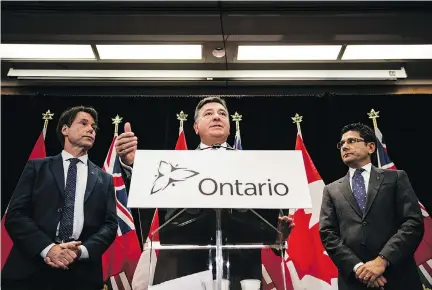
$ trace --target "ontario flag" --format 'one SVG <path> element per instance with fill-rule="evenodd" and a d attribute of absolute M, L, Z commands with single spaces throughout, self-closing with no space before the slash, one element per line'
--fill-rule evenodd
<path fill-rule="evenodd" d="M 242 150 L 242 146 L 241 141 L 240 131 L 236 131 L 234 146 L 234 149 L 238 150 Z"/>
<path fill-rule="evenodd" d="M 415 261 L 418 266 L 423 285 L 428 288 L 432 288 L 432 219 L 428 213 L 423 205 L 419 201 L 419 203 L 424 220 L 424 235 L 422 240 L 414 255 Z M 395 165 L 391 160 L 387 152 L 387 148 L 383 136 L 381 132 L 377 126 L 374 127 L 375 133 L 378 140 L 377 149 L 378 168 L 379 167 L 392 170 L 396 170 L 397 169 Z"/>
<path fill-rule="evenodd" d="M 130 209 L 127 208 L 127 201 L 128 197 L 124 181 L 121 175 L 121 167 L 119 158 L 116 153 L 114 148 L 117 136 L 115 136 L 112 142 L 102 169 L 113 176 L 116 198 L 116 204 L 118 227 L 116 239 L 102 256 L 103 279 L 105 284 L 104 289 L 127 290 L 131 289 L 131 283 L 141 252 L 141 250 L 132 215 Z"/>
<path fill-rule="evenodd" d="M 319 216 L 323 190 L 325 185 L 304 145 L 300 131 L 297 136 L 295 149 L 302 151 L 303 158 L 312 202 L 312 209 L 296 209 L 292 215 L 295 225 L 287 240 L 288 244 L 284 262 L 281 261 L 281 257 L 277 256 L 269 249 L 263 249 L 261 253 L 263 281 L 263 290 L 283 290 L 285 283 L 286 289 L 299 290 L 324 290 L 337 289 L 337 281 L 338 273 L 337 269 L 326 252 L 321 242 L 319 231 Z M 283 266 L 285 273 L 285 278 L 282 271 Z"/>
<path fill-rule="evenodd" d="M 157 232 L 153 234 L 153 232 L 159 228 L 159 214 L 157 208 L 154 213 L 154 214 L 147 238 L 133 278 L 132 285 L 132 290 L 147 290 L 153 283 L 154 275 L 156 268 L 159 251 L 154 247 L 160 245 L 159 233 Z M 180 127 L 179 135 L 176 143 L 175 150 L 188 150 L 186 141 L 185 134 L 182 127 Z"/>
<path fill-rule="evenodd" d="M 13 242 L 10 237 L 5 227 L 5 214 L 1 221 L 1 268 L 2 270 L 13 247 Z M 34 146 L 30 155 L 29 160 L 40 158 L 45 158 L 46 156 L 45 138 L 46 134 L 46 128 L 44 128 L 40 134 Z"/>

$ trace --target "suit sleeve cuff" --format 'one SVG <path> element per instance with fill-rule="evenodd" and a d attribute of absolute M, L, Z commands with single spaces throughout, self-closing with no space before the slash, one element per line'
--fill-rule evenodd
<path fill-rule="evenodd" d="M 79 260 L 87 259 L 89 258 L 89 254 L 87 248 L 84 246 L 82 245 L 80 246 L 81 254 L 79 258 Z"/>
<path fill-rule="evenodd" d="M 42 251 L 40 254 L 43 259 L 46 258 L 49 251 L 55 244 L 53 243 L 49 245 L 43 250 Z"/>
<path fill-rule="evenodd" d="M 358 268 L 364 264 L 365 263 L 361 262 L 357 264 L 356 264 L 353 269 L 354 272 L 356 272 Z"/>
<path fill-rule="evenodd" d="M 133 167 L 125 164 L 126 163 L 122 162 L 121 158 L 119 158 L 120 164 L 122 168 L 123 168 L 125 172 L 127 177 L 130 178 L 132 174 Z"/>

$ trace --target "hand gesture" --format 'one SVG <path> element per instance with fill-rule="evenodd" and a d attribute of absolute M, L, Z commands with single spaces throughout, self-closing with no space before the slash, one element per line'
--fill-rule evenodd
<path fill-rule="evenodd" d="M 117 153 L 121 159 L 122 162 L 129 166 L 133 164 L 134 163 L 135 153 L 137 149 L 138 139 L 135 135 L 131 130 L 131 126 L 129 122 L 126 122 L 124 126 L 124 133 L 120 134 L 117 139 L 116 141 L 115 148 Z"/>

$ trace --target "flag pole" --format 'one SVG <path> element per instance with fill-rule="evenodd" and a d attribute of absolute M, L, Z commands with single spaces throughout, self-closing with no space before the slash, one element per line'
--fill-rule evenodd
<path fill-rule="evenodd" d="M 232 119 L 236 124 L 236 129 L 234 146 L 237 151 L 238 149 L 240 134 L 240 123 L 242 120 L 242 115 L 241 115 L 236 111 L 234 115 L 231 115 Z M 229 250 L 227 256 L 227 276 L 229 280 L 230 276 L 230 268 L 228 265 L 230 265 L 229 256 Z M 232 210 L 231 211 L 232 213 Z"/>
<path fill-rule="evenodd" d="M 55 114 L 50 112 L 52 111 L 48 110 L 44 113 L 42 113 L 42 118 L 44 121 L 43 132 L 43 136 L 45 140 L 47 127 L 50 119 L 51 121 L 52 119 L 52 118 L 54 115 Z"/>
<path fill-rule="evenodd" d="M 52 118 L 54 115 L 55 114 L 50 112 L 52 111 L 48 110 L 44 113 L 42 113 L 42 118 L 44 121 L 44 125 L 43 129 L 47 129 L 48 124 L 49 120 L 52 120 Z"/>
<path fill-rule="evenodd" d="M 300 124 L 302 121 L 303 116 L 300 116 L 297 112 L 294 117 L 290 117 L 297 126 L 298 133 L 298 135 L 299 133 L 302 138 L 301 126 Z"/>
<path fill-rule="evenodd" d="M 187 121 L 188 114 L 186 114 L 182 111 L 178 114 L 176 114 L 177 118 L 180 122 L 179 131 L 179 135 L 183 130 L 184 121 Z"/>
<path fill-rule="evenodd" d="M 366 114 L 369 116 L 369 119 L 372 119 L 374 128 L 375 135 L 377 135 L 377 128 L 378 130 L 377 122 L 377 118 L 379 118 L 379 111 L 376 111 L 372 108 L 370 112 Z M 376 144 L 376 149 L 377 157 L 378 167 L 381 168 L 381 164 L 379 152 L 378 148 L 378 144 Z"/>
<path fill-rule="evenodd" d="M 242 115 L 238 114 L 237 110 L 234 115 L 231 115 L 232 119 L 236 124 L 236 138 L 239 138 L 240 136 L 240 123 L 242 120 Z M 237 150 L 237 145 L 236 148 Z"/>
<path fill-rule="evenodd" d="M 378 125 L 377 127 L 377 118 L 379 118 L 379 111 L 375 111 L 374 109 L 370 109 L 372 110 L 368 113 L 367 113 L 369 117 L 369 119 L 372 119 L 373 123 L 374 129 L 377 129 Z"/>
<path fill-rule="evenodd" d="M 118 127 L 120 123 L 121 123 L 123 118 L 121 117 L 117 114 L 115 118 L 112 118 L 112 125 L 113 123 L 115 127 L 114 132 L 114 136 L 117 137 L 118 135 Z"/>

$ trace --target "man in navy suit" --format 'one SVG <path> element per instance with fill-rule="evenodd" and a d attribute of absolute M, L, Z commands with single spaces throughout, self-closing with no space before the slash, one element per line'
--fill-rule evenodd
<path fill-rule="evenodd" d="M 61 115 L 57 127 L 57 133 L 64 149 L 56 156 L 33 160 L 28 162 L 22 174 L 11 200 L 6 214 L 5 225 L 14 243 L 13 248 L 2 272 L 2 289 L 62 289 L 99 290 L 103 288 L 101 256 L 114 240 L 118 226 L 115 202 L 115 194 L 112 176 L 103 171 L 88 159 L 88 150 L 92 148 L 96 135 L 98 117 L 96 111 L 90 107 L 79 106 L 68 109 Z"/>
<path fill-rule="evenodd" d="M 199 136 L 201 141 L 196 150 L 235 150 L 226 142 L 230 132 L 230 120 L 227 106 L 225 101 L 218 97 L 208 97 L 201 100 L 196 107 L 194 117 L 194 131 Z M 213 209 L 188 209 L 176 218 L 160 232 L 161 243 L 170 244 L 214 244 L 215 238 L 215 214 Z M 230 243 L 247 243 L 260 242 L 275 243 L 276 232 L 256 216 L 249 211 L 242 212 L 235 210 L 222 210 L 222 221 L 223 239 Z M 159 262 L 155 272 L 154 284 L 209 269 L 209 253 L 205 251 L 177 251 L 161 250 L 158 257 Z M 261 265 L 260 250 L 237 250 L 224 252 L 224 261 L 229 253 L 230 270 L 224 269 L 225 273 L 230 273 L 231 289 L 240 289 L 240 279 L 256 279 L 261 280 Z M 125 132 L 118 137 L 116 144 L 116 150 L 121 159 L 124 178 L 127 185 L 131 177 L 138 139 L 131 130 L 130 123 L 125 123 Z M 268 221 L 277 226 L 279 210 L 256 210 Z M 160 220 L 162 224 L 180 211 L 182 209 L 160 209 Z M 285 228 L 292 226 L 292 219 L 284 216 L 278 219 L 287 222 Z M 213 252 L 211 260 L 213 260 L 213 270 L 215 265 Z"/>

